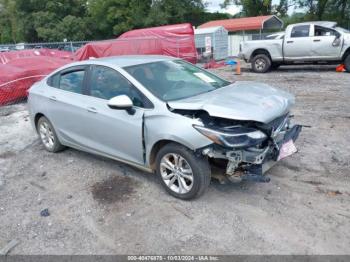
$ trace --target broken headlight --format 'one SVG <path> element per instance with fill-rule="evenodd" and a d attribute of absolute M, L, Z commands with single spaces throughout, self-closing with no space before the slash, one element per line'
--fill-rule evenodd
<path fill-rule="evenodd" d="M 216 130 L 201 126 L 193 125 L 194 128 L 202 134 L 207 137 L 215 143 L 221 145 L 228 147 L 237 148 L 248 147 L 255 146 L 263 142 L 267 137 L 263 132 L 253 128 L 238 126 L 232 127 L 225 130 Z"/>

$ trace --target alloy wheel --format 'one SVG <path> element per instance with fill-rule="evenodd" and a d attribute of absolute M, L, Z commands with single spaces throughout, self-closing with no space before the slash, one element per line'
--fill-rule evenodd
<path fill-rule="evenodd" d="M 189 192 L 193 186 L 193 182 L 194 178 L 192 169 L 188 162 L 181 155 L 174 153 L 169 153 L 164 155 L 160 162 L 160 170 L 161 176 L 164 182 L 167 186 L 169 188 L 176 193 L 181 194 L 185 194 Z"/>
<path fill-rule="evenodd" d="M 48 123 L 44 121 L 40 123 L 39 130 L 40 137 L 43 143 L 46 148 L 51 149 L 54 147 L 55 143 L 55 137 L 52 129 Z"/>
<path fill-rule="evenodd" d="M 259 58 L 255 61 L 255 65 L 256 69 L 258 69 L 260 71 L 264 69 L 266 67 L 266 63 L 264 59 Z"/>

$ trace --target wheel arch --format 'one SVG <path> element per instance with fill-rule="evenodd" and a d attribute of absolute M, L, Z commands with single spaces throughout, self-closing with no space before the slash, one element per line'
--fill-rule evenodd
<path fill-rule="evenodd" d="M 342 57 L 342 61 L 344 62 L 347 56 L 350 55 L 350 47 L 348 47 L 344 53 Z"/>
<path fill-rule="evenodd" d="M 272 61 L 270 53 L 267 49 L 261 48 L 254 50 L 251 55 L 249 61 L 250 63 L 252 60 L 256 55 L 263 54 L 267 55 L 270 59 Z"/>
<path fill-rule="evenodd" d="M 148 160 L 149 166 L 153 171 L 156 169 L 156 158 L 159 151 L 162 148 L 166 145 L 172 143 L 174 143 L 183 146 L 192 150 L 192 149 L 183 143 L 180 142 L 175 140 L 169 139 L 162 139 L 160 140 L 159 140 L 155 143 L 153 145 L 150 150 L 149 156 Z"/>
<path fill-rule="evenodd" d="M 36 113 L 36 115 L 34 117 L 34 124 L 36 129 L 37 129 L 37 125 L 40 118 L 44 116 L 45 118 L 46 116 L 44 114 L 39 112 L 40 113 Z"/>

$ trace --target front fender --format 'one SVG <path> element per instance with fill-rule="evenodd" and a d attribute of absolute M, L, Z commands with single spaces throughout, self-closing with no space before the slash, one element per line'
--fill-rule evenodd
<path fill-rule="evenodd" d="M 150 157 L 152 149 L 156 143 L 162 140 L 169 140 L 183 145 L 192 150 L 196 150 L 197 149 L 208 145 L 213 142 L 193 128 L 193 124 L 200 124 L 199 120 L 193 119 L 177 114 L 169 112 L 169 114 L 165 115 L 155 115 L 151 113 L 145 114 L 144 123 L 144 136 L 146 156 L 146 164 L 149 165 L 150 161 Z"/>

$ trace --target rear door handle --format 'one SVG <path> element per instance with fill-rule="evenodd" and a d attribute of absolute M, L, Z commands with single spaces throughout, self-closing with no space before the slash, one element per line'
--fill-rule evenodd
<path fill-rule="evenodd" d="M 57 98 L 54 96 L 50 96 L 49 99 L 53 101 L 57 101 Z"/>
<path fill-rule="evenodd" d="M 318 39 L 314 39 L 313 42 L 320 42 L 322 40 Z"/>
<path fill-rule="evenodd" d="M 293 43 L 295 41 L 287 41 L 287 43 Z"/>
<path fill-rule="evenodd" d="M 97 113 L 97 112 L 96 108 L 92 107 L 88 107 L 87 110 L 88 112 L 93 113 Z"/>

